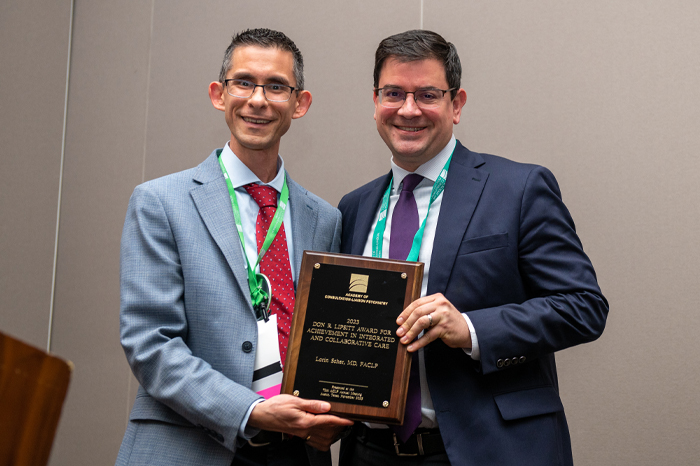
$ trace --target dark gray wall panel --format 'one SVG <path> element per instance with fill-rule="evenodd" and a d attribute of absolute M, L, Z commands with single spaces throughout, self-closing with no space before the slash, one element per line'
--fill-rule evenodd
<path fill-rule="evenodd" d="M 125 405 L 131 378 L 118 340 L 119 286 L 119 243 L 128 199 L 134 186 L 141 181 L 147 102 L 147 85 L 151 14 L 151 3 L 134 0 L 117 2 L 78 2 L 75 11 L 71 77 L 55 307 L 53 342 L 54 351 L 73 360 L 76 367 L 52 457 L 51 465 L 113 465 L 126 423 Z"/>
<path fill-rule="evenodd" d="M 0 330 L 46 350 L 47 345 L 58 197 L 70 16 L 70 1 L 11 0 L 0 4 L 0 145 L 0 252 Z"/>

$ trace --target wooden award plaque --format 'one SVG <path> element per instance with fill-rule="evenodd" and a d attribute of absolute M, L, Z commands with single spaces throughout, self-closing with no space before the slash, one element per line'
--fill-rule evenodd
<path fill-rule="evenodd" d="M 396 336 L 396 318 L 409 304 L 420 296 L 423 273 L 422 263 L 339 254 L 304 251 L 296 296 L 294 313 L 281 392 L 309 399 L 330 401 L 332 414 L 350 419 L 402 425 L 412 358 Z"/>

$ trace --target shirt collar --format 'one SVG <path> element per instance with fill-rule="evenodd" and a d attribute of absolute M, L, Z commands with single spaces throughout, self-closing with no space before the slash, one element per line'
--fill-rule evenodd
<path fill-rule="evenodd" d="M 264 185 L 269 185 L 279 192 L 281 192 L 284 184 L 284 163 L 282 158 L 278 154 L 277 167 L 277 173 L 274 179 L 268 183 L 263 183 L 231 150 L 227 141 L 220 156 L 225 167 L 229 175 L 230 181 L 235 189 L 251 183 L 256 183 Z"/>
<path fill-rule="evenodd" d="M 433 183 L 437 180 L 444 166 L 448 159 L 452 154 L 456 146 L 456 140 L 453 134 L 451 138 L 445 147 L 434 157 L 418 167 L 413 173 L 418 174 L 428 179 Z M 393 191 L 396 192 L 402 181 L 410 172 L 396 165 L 392 156 L 391 164 L 393 179 Z"/>

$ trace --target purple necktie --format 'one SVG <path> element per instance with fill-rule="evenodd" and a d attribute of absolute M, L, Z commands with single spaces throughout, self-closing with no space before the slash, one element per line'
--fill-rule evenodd
<path fill-rule="evenodd" d="M 389 258 L 404 260 L 408 257 L 415 234 L 419 226 L 419 219 L 417 207 L 413 191 L 423 178 L 420 174 L 409 174 L 404 179 L 401 193 L 392 213 Z M 418 359 L 413 352 L 405 412 L 404 423 L 399 426 L 390 426 L 402 442 L 406 441 L 419 425 L 421 421 L 421 401 Z"/>

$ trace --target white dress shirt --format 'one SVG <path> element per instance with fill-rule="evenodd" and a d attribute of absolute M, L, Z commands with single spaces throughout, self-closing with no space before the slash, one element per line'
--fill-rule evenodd
<path fill-rule="evenodd" d="M 249 195 L 244 186 L 251 183 L 272 186 L 278 193 L 278 202 L 284 182 L 284 163 L 282 157 L 278 156 L 276 177 L 268 183 L 263 183 L 232 151 L 227 143 L 224 147 L 220 156 L 234 188 L 239 209 L 243 229 L 245 244 L 245 254 L 251 267 L 256 263 L 258 254 L 255 228 L 259 207 L 253 198 Z M 295 279 L 294 260 L 294 253 L 292 236 L 290 204 L 288 203 L 283 220 L 289 254 L 290 266 L 293 281 Z M 260 271 L 258 265 L 256 272 Z"/>
<path fill-rule="evenodd" d="M 421 297 L 426 296 L 429 278 L 431 259 L 436 230 L 443 194 L 441 193 L 430 207 L 430 199 L 433 186 L 448 159 L 452 154 L 456 145 L 454 134 L 448 144 L 433 158 L 417 168 L 414 173 L 418 174 L 424 177 L 413 191 L 417 206 L 419 218 L 419 226 L 428 213 L 418 261 L 424 263 L 424 270 L 421 293 Z M 394 207 L 399 199 L 402 183 L 405 176 L 411 173 L 396 165 L 392 158 L 391 164 L 393 176 L 393 183 L 390 195 L 390 200 L 385 230 L 383 238 L 382 257 L 388 259 L 392 216 Z M 426 378 L 424 352 L 422 348 L 418 351 L 421 392 L 421 404 L 422 420 L 420 427 L 435 428 L 437 424 L 435 413 Z M 469 318 L 464 312 L 463 315 L 470 329 L 472 341 L 472 348 L 464 351 L 475 360 L 479 360 L 478 342 L 474 328 Z M 379 209 L 377 209 L 362 255 L 372 256 L 372 239 L 379 215 Z M 371 427 L 382 427 L 376 424 L 370 424 Z"/>

